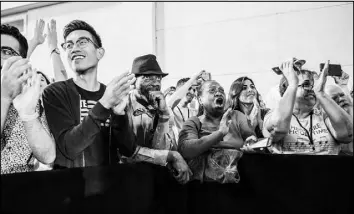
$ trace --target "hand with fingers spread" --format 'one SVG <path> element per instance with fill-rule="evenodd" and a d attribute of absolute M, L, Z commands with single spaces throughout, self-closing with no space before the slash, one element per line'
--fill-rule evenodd
<path fill-rule="evenodd" d="M 47 31 L 48 35 L 47 38 L 48 46 L 50 50 L 51 51 L 57 48 L 58 39 L 57 38 L 56 22 L 57 21 L 53 19 L 50 21 L 50 25 L 48 22 L 47 25 Z"/>
<path fill-rule="evenodd" d="M 128 94 L 130 92 L 131 88 L 130 86 L 134 83 L 136 79 L 134 74 L 128 74 L 128 72 L 126 72 L 116 77 L 107 85 L 107 87 L 103 96 L 99 101 L 105 108 L 110 109 L 122 103 Z"/>
<path fill-rule="evenodd" d="M 324 92 L 324 90 L 326 83 L 328 74 L 329 66 L 330 61 L 328 60 L 327 60 L 322 71 L 321 70 L 319 76 L 317 80 L 316 79 L 314 83 L 314 87 L 313 89 L 315 93 L 320 93 Z"/>
<path fill-rule="evenodd" d="M 161 91 L 150 91 L 149 94 L 150 95 L 149 100 L 153 101 L 154 104 L 156 108 L 160 110 L 164 115 L 169 115 L 169 112 L 164 95 Z"/>
<path fill-rule="evenodd" d="M 16 97 L 13 101 L 13 104 L 16 110 L 18 111 L 19 115 L 31 115 L 35 113 L 36 107 L 37 106 L 40 95 L 40 89 L 41 75 L 36 72 L 36 70 L 29 69 L 28 73 L 29 72 L 33 74 L 31 74 L 32 78 L 28 79 L 27 83 L 23 84 L 22 92 L 18 95 Z"/>
<path fill-rule="evenodd" d="M 179 183 L 184 184 L 188 182 L 193 174 L 188 165 L 185 161 L 184 159 L 178 152 L 174 151 L 169 151 L 168 159 L 170 159 L 172 163 L 172 165 L 176 172 L 176 176 L 175 174 L 174 176 Z"/>
<path fill-rule="evenodd" d="M 279 66 L 280 69 L 287 80 L 289 84 L 289 85 L 293 86 L 297 86 L 299 81 L 297 73 L 294 69 L 293 60 L 290 60 L 283 63 Z"/>
<path fill-rule="evenodd" d="M 233 111 L 230 107 L 224 114 L 220 122 L 219 129 L 220 132 L 225 136 L 229 131 L 229 127 L 232 121 L 231 119 L 230 121 L 230 117 L 233 112 Z"/>
<path fill-rule="evenodd" d="M 36 25 L 34 31 L 34 35 L 32 39 L 33 42 L 37 45 L 43 44 L 45 40 L 47 35 L 45 34 L 43 34 L 45 23 L 43 19 L 40 19 L 36 21 Z"/>
<path fill-rule="evenodd" d="M 349 74 L 345 73 L 347 72 L 342 71 L 342 75 L 340 77 L 336 76 L 332 76 L 336 84 L 340 86 L 347 86 L 348 84 L 349 78 L 350 78 Z"/>
<path fill-rule="evenodd" d="M 12 102 L 15 97 L 20 93 L 22 88 L 22 84 L 26 82 L 31 76 L 32 74 L 31 72 L 27 73 L 26 72 L 31 66 L 28 59 L 23 59 L 22 57 L 18 56 L 13 56 L 15 57 L 11 57 L 5 61 L 3 68 L 2 66 L 1 75 L 1 98 L 4 99 L 8 100 Z"/>

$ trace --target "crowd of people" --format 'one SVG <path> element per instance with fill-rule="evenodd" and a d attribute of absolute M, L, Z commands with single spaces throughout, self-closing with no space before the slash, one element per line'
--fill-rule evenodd
<path fill-rule="evenodd" d="M 353 155 L 353 89 L 347 89 L 349 75 L 343 71 L 341 77 L 333 77 L 337 85 L 326 85 L 329 68 L 329 60 L 325 64 L 323 70 L 316 72 L 302 69 L 306 61 L 293 58 L 280 64 L 282 78 L 279 84 L 279 99 L 273 108 L 267 108 L 253 80 L 247 76 L 239 77 L 233 82 L 227 96 L 222 85 L 214 80 L 203 78 L 206 71 L 201 71 L 178 81 L 176 86 L 169 87 L 165 92 L 161 92 L 161 80 L 169 74 L 161 70 L 155 55 L 150 54 L 136 57 L 133 61 L 131 71 L 117 75 L 112 73 L 112 81 L 106 85 L 98 81 L 98 65 L 106 53 L 100 36 L 92 26 L 84 21 L 75 20 L 64 26 L 62 52 L 75 76 L 69 79 L 60 56 L 55 19 L 47 24 L 47 35 L 43 34 L 46 23 L 42 20 L 37 20 L 33 38 L 28 41 L 15 26 L 1 25 L 1 174 L 116 164 L 146 162 L 167 167 L 179 183 L 184 184 L 191 180 L 225 183 L 237 183 L 240 178 L 236 164 L 245 152 L 268 152 L 276 154 L 345 155 Z M 48 78 L 44 73 L 31 67 L 30 57 L 37 47 L 47 41 L 48 49 L 55 79 Z M 259 151 L 255 145 L 265 139 L 267 143 Z M 198 101 L 198 110 L 191 105 L 193 101 Z"/>

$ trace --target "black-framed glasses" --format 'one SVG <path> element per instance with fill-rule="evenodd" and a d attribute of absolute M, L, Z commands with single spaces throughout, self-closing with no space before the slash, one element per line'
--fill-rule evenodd
<path fill-rule="evenodd" d="M 99 47 L 96 43 L 89 38 L 87 37 L 80 37 L 75 43 L 79 48 L 83 48 L 87 47 L 88 44 L 91 43 L 97 48 Z M 67 41 L 69 42 L 65 42 L 61 44 L 62 48 L 66 51 L 68 50 L 72 50 L 74 47 L 74 43 L 71 41 Z"/>
<path fill-rule="evenodd" d="M 306 90 L 312 90 L 314 86 L 315 85 L 310 84 L 309 82 L 305 82 L 305 83 L 298 85 L 298 87 L 301 87 Z"/>
<path fill-rule="evenodd" d="M 16 51 L 9 47 L 1 47 L 1 58 L 3 59 L 7 59 L 13 56 L 20 56 L 20 54 L 16 52 Z"/>

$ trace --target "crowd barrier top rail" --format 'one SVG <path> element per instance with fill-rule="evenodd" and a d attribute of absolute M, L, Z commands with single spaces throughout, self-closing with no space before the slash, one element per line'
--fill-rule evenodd
<path fill-rule="evenodd" d="M 20 173 L 1 175 L 1 213 L 76 213 L 81 212 L 106 213 L 110 212 L 131 213 L 207 213 L 215 212 L 244 213 L 352 213 L 353 189 L 352 157 L 346 156 L 275 155 L 271 154 L 244 154 L 238 164 L 241 180 L 236 184 L 201 183 L 197 181 L 192 181 L 185 185 L 178 184 L 169 171 L 164 167 L 143 163 L 67 169 L 39 172 Z"/>

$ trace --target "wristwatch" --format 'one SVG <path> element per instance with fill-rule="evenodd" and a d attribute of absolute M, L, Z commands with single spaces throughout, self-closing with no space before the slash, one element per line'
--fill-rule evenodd
<path fill-rule="evenodd" d="M 51 56 L 54 52 L 55 53 L 59 55 L 60 55 L 60 52 L 58 48 L 56 48 L 52 50 L 50 54 Z"/>

